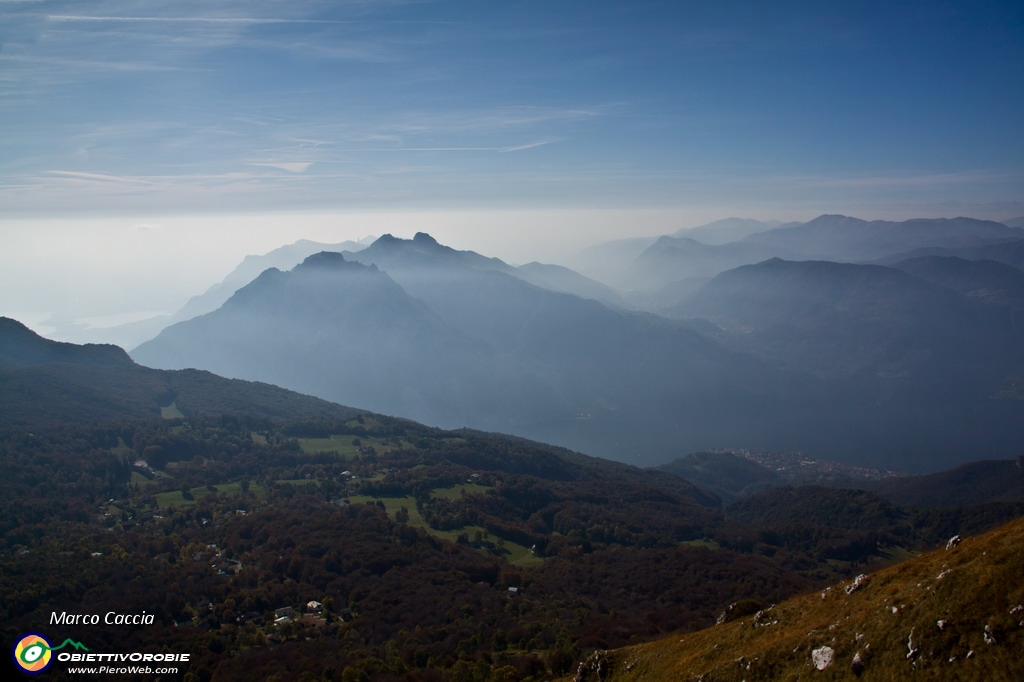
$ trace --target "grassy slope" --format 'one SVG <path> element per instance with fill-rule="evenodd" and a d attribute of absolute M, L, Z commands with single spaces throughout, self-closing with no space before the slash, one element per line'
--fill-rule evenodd
<path fill-rule="evenodd" d="M 411 496 L 403 497 L 377 497 L 362 495 L 348 497 L 352 504 L 382 502 L 390 518 L 394 520 L 400 509 L 405 508 L 409 515 L 406 524 L 422 528 L 436 537 L 456 542 L 460 533 L 472 537 L 479 531 L 484 537 L 491 539 L 487 530 L 479 526 L 465 526 L 461 529 L 444 531 L 432 528 L 424 520 L 416 505 L 415 498 Z M 501 539 L 501 544 L 495 551 L 511 564 L 523 566 L 541 563 L 542 559 L 535 557 L 528 548 L 509 540 Z M 436 497 L 446 497 L 452 499 L 464 494 L 482 493 L 488 488 L 478 484 L 467 483 L 433 490 L 432 495 Z"/>
<path fill-rule="evenodd" d="M 757 616 L 748 616 L 704 630 L 624 649 L 596 653 L 587 663 L 588 669 L 603 664 L 605 676 L 585 671 L 577 679 L 658 682 L 662 680 L 821 680 L 856 679 L 851 665 L 857 654 L 863 662 L 860 680 L 1024 680 L 1024 527 L 1023 518 L 987 534 L 967 539 L 950 550 L 941 549 L 868 576 L 865 584 L 848 595 L 846 589 L 853 581 L 817 593 L 788 600 Z M 812 662 L 812 651 L 825 645 L 834 649 L 834 664 L 818 671 Z M 986 643 L 986 627 L 996 642 Z"/>

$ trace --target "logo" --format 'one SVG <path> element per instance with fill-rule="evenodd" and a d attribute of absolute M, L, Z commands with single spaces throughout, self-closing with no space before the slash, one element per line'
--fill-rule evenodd
<path fill-rule="evenodd" d="M 60 646 L 51 647 L 49 641 L 39 633 L 28 633 L 21 638 L 13 648 L 12 653 L 15 663 L 24 671 L 31 674 L 38 674 L 47 668 L 52 661 L 53 656 L 52 652 L 60 649 L 69 644 L 76 649 L 88 651 L 86 647 L 79 642 L 67 638 Z"/>
<path fill-rule="evenodd" d="M 41 672 L 51 663 L 52 657 L 51 648 L 48 641 L 40 635 L 31 632 L 16 643 L 13 652 L 15 662 L 23 671 L 34 674 Z"/>

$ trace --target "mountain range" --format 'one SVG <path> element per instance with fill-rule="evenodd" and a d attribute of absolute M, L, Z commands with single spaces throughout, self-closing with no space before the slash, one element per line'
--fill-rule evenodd
<path fill-rule="evenodd" d="M 682 231 L 653 240 L 641 251 L 614 248 L 614 244 L 593 251 L 603 255 L 602 266 L 613 273 L 616 285 L 622 289 L 651 292 L 686 278 L 711 277 L 727 269 L 775 258 L 791 260 L 827 260 L 841 262 L 893 262 L 918 255 L 960 255 L 966 258 L 987 258 L 1002 260 L 996 253 L 1018 253 L 1024 236 L 1024 230 L 999 223 L 968 218 L 942 219 L 919 219 L 903 221 L 868 221 L 841 215 L 823 215 L 805 223 L 791 223 L 775 226 L 765 223 L 740 238 L 729 241 L 717 240 L 697 240 L 704 231 Z"/>
<path fill-rule="evenodd" d="M 806 259 L 824 259 L 850 261 L 865 261 L 908 252 L 922 247 L 973 248 L 1015 241 L 1024 237 L 1022 230 L 996 222 L 963 217 L 948 219 L 915 219 L 898 222 L 881 220 L 869 221 L 843 215 L 823 215 L 806 223 L 789 225 L 747 236 L 742 241 L 787 250 L 791 255 Z"/>
<path fill-rule="evenodd" d="M 631 463 L 655 464 L 692 451 L 721 447 L 812 451 L 818 456 L 854 464 L 929 471 L 983 456 L 1012 457 L 1019 441 L 1024 380 L 1018 307 L 1020 271 L 996 262 L 906 259 L 889 266 L 863 263 L 769 259 L 728 269 L 709 279 L 664 289 L 658 315 L 630 310 L 612 289 L 564 268 L 535 264 L 518 267 L 469 251 L 457 251 L 420 232 L 411 241 L 386 235 L 359 251 L 317 254 L 290 270 L 268 269 L 212 312 L 175 324 L 131 353 L 139 363 L 164 368 L 196 367 L 238 378 L 265 381 L 332 400 L 450 428 L 464 426 L 516 434 Z M 747 237 L 712 247 L 688 238 L 663 237 L 721 255 L 782 245 L 792 253 L 807 235 L 815 236 L 802 252 L 837 252 L 848 248 L 865 257 L 926 244 L 1013 244 L 1021 229 L 975 220 L 884 222 L 825 216 L 802 225 L 740 225 Z"/>
<path fill-rule="evenodd" d="M 865 380 L 893 380 L 929 391 L 928 377 L 951 383 L 953 373 L 962 374 L 958 381 L 983 383 L 974 394 L 979 398 L 1000 391 L 1009 377 L 1021 368 L 1023 341 L 1015 332 L 1008 306 L 987 305 L 974 293 L 985 289 L 986 275 L 1005 276 L 1003 269 L 990 267 L 981 261 L 959 261 L 975 275 L 962 274 L 964 293 L 952 287 L 950 269 L 926 268 L 920 262 L 903 268 L 820 261 L 789 261 L 773 259 L 723 272 L 668 311 L 673 317 L 697 317 L 711 320 L 741 346 L 784 364 L 823 376 L 863 376 Z M 1007 280 L 1006 286 L 993 285 L 986 289 L 1012 296 L 1014 282 Z"/>
<path fill-rule="evenodd" d="M 228 376 L 271 382 L 332 400 L 447 427 L 465 426 L 513 433 L 641 464 L 683 446 L 716 438 L 713 424 L 726 407 L 750 411 L 774 409 L 748 385 L 785 385 L 784 377 L 754 358 L 735 353 L 676 323 L 649 315 L 613 309 L 593 300 L 543 289 L 494 267 L 489 259 L 443 247 L 424 234 L 410 241 L 384 236 L 357 256 L 369 265 L 353 262 L 339 254 L 317 254 L 288 272 L 269 270 L 238 292 L 217 311 L 171 327 L 132 352 L 138 362 L 160 368 L 200 367 Z"/>

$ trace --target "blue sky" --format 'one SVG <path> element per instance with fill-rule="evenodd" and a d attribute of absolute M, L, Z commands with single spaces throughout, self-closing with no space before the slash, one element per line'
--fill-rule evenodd
<path fill-rule="evenodd" d="M 381 221 L 335 220 L 336 231 L 301 230 L 301 214 L 392 215 L 396 223 L 422 217 L 444 235 L 444 215 L 472 212 L 475 227 L 449 231 L 457 246 L 509 257 L 508 215 L 535 211 L 536 241 L 558 233 L 565 242 L 668 231 L 732 215 L 769 219 L 808 219 L 826 211 L 887 218 L 953 215 L 1006 219 L 1024 214 L 1024 6 L 1017 2 L 663 2 L 431 0 L 177 0 L 163 3 L 126 0 L 0 0 L 0 239 L 8 242 L 8 259 L 26 263 L 48 238 L 53 249 L 91 237 L 115 243 L 118 226 L 173 226 L 193 253 L 204 243 L 182 226 L 188 217 L 227 244 L 211 273 L 230 259 L 302 237 L 346 239 L 378 230 Z M 287 215 L 287 231 L 269 232 L 263 242 L 235 224 L 239 215 Z M 118 258 L 171 253 L 167 243 Z M 25 240 L 25 229 L 44 236 Z"/>
<path fill-rule="evenodd" d="M 749 211 L 762 201 L 769 212 L 861 200 L 870 211 L 915 202 L 957 201 L 986 210 L 1020 200 L 1024 167 L 1024 6 L 1017 2 L 832 3 L 375 1 L 108 2 L 0 1 L 0 152 L 0 209 L 19 212 L 161 210 L 283 208 L 408 208 L 669 207 L 735 201 Z"/>

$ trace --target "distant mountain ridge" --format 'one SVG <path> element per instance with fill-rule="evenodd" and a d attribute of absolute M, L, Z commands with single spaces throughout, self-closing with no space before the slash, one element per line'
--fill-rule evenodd
<path fill-rule="evenodd" d="M 962 247 L 923 247 L 907 252 L 902 252 L 874 261 L 884 265 L 891 265 L 904 261 L 922 257 L 954 257 L 966 260 L 989 260 L 999 262 L 1024 271 L 1024 239 L 1018 239 L 1013 241 L 978 246 Z"/>
<path fill-rule="evenodd" d="M 754 386 L 772 385 L 784 393 L 790 380 L 753 358 L 734 353 L 680 325 L 648 315 L 613 310 L 597 302 L 536 287 L 509 273 L 499 261 L 443 247 L 424 234 L 410 241 L 384 237 L 357 255 L 369 266 L 350 262 L 347 256 L 316 255 L 327 265 L 321 278 L 310 278 L 310 260 L 288 272 L 267 271 L 215 312 L 172 327 L 132 352 L 139 362 L 161 367 L 199 366 L 225 375 L 269 381 L 336 401 L 441 426 L 464 426 L 512 433 L 623 461 L 648 461 L 686 443 L 707 444 L 716 440 L 725 411 L 718 401 L 739 399 L 733 409 L 759 412 L 751 424 L 761 424 L 776 407 L 760 398 Z M 375 294 L 356 282 L 379 281 Z M 380 310 L 406 311 L 389 316 Z"/>
<path fill-rule="evenodd" d="M 584 249 L 570 258 L 570 264 L 577 270 L 597 280 L 633 294 L 638 289 L 651 286 L 651 282 L 662 284 L 686 277 L 702 276 L 696 272 L 674 273 L 667 276 L 645 272 L 643 267 L 635 264 L 636 259 L 649 250 L 656 255 L 661 247 L 652 246 L 661 240 L 662 245 L 675 245 L 679 249 L 692 242 L 699 242 L 701 252 L 731 262 L 736 259 L 735 255 L 720 255 L 714 250 L 705 247 L 723 246 L 758 232 L 775 228 L 785 224 L 779 221 L 764 221 L 736 218 L 727 218 L 703 225 L 689 228 L 682 228 L 668 235 L 619 239 L 594 245 Z M 737 264 L 753 261 L 740 259 Z M 655 261 L 660 257 L 652 254 Z M 692 264 L 692 258 L 686 262 Z"/>
<path fill-rule="evenodd" d="M 614 307 L 629 308 L 630 304 L 614 289 L 597 281 L 584 276 L 566 267 L 536 262 L 532 262 L 516 267 L 516 275 L 525 281 L 538 287 L 559 293 L 573 294 L 582 298 L 597 300 Z"/>
<path fill-rule="evenodd" d="M 483 256 L 473 251 L 457 250 L 439 243 L 431 235 L 419 232 L 411 240 L 399 239 L 387 233 L 361 252 L 343 252 L 348 259 L 367 264 L 377 265 L 394 276 L 405 286 L 407 277 L 422 277 L 428 272 L 437 273 L 451 268 L 484 272 L 495 272 L 517 278 L 540 288 L 552 291 L 600 301 L 614 307 L 628 307 L 626 301 L 612 288 L 563 266 L 533 262 L 519 266 L 512 266 L 497 258 Z"/>
<path fill-rule="evenodd" d="M 669 235 L 673 237 L 685 237 L 697 240 L 704 244 L 711 245 L 724 244 L 742 239 L 754 234 L 777 228 L 787 224 L 780 221 L 765 221 L 732 217 L 720 220 L 693 228 L 683 228 Z"/>
<path fill-rule="evenodd" d="M 995 222 L 970 218 L 936 219 L 913 219 L 900 222 L 879 220 L 869 221 L 847 216 L 825 214 L 805 223 L 769 224 L 732 219 L 651 239 L 641 251 L 620 249 L 616 263 L 614 244 L 609 244 L 593 251 L 604 254 L 601 267 L 608 272 L 609 282 L 625 289 L 652 292 L 683 279 L 713 276 L 725 270 L 775 257 L 791 260 L 826 260 L 844 262 L 864 262 L 900 259 L 952 250 L 983 250 L 987 253 L 1024 240 L 1024 229 Z M 738 235 L 731 240 L 722 235 Z"/>
<path fill-rule="evenodd" d="M 213 311 L 222 305 L 236 291 L 250 282 L 266 269 L 273 268 L 285 270 L 290 269 L 312 254 L 325 251 L 344 251 L 355 252 L 366 246 L 368 242 L 351 240 L 338 243 L 324 243 L 302 239 L 291 244 L 279 247 L 263 255 L 247 255 L 239 265 L 222 280 L 203 293 L 192 298 L 170 318 L 165 326 Z"/>
<path fill-rule="evenodd" d="M 294 243 L 282 246 L 262 255 L 247 255 L 225 278 L 211 286 L 205 291 L 188 299 L 183 306 L 174 312 L 111 326 L 93 328 L 78 324 L 69 324 L 63 321 L 48 321 L 57 326 L 57 333 L 77 343 L 111 343 L 126 348 L 132 348 L 154 337 L 163 329 L 170 325 L 214 310 L 224 303 L 237 289 L 248 283 L 266 269 L 270 267 L 289 269 L 311 254 L 322 250 L 357 250 L 366 245 L 365 241 L 346 241 L 334 244 L 320 243 L 309 240 L 299 240 Z"/>
<path fill-rule="evenodd" d="M 410 241 L 386 235 L 355 255 L 320 254 L 288 272 L 269 270 L 215 312 L 175 326 L 132 352 L 137 361 L 162 367 L 199 366 L 225 375 L 271 382 L 336 401 L 445 427 L 463 426 L 512 433 L 631 463 L 666 461 L 682 452 L 721 447 L 810 451 L 819 457 L 875 467 L 896 456 L 890 466 L 913 471 L 958 464 L 970 443 L 1008 457 L 1019 407 L 1013 400 L 1018 353 L 999 311 L 900 271 L 883 266 L 773 260 L 728 271 L 686 298 L 676 315 L 711 319 L 679 322 L 611 308 L 597 302 L 531 285 L 502 261 L 444 246 L 420 233 Z"/>
<path fill-rule="evenodd" d="M 990 363 L 996 371 L 1011 372 L 1021 355 L 1005 317 L 954 290 L 934 285 L 896 268 L 824 261 L 789 261 L 773 259 L 723 272 L 672 310 L 677 315 L 704 317 L 736 333 L 735 338 L 791 364 L 816 372 L 837 373 L 860 370 L 904 373 L 918 366 L 946 373 L 945 362 L 961 365 L 978 361 Z"/>
<path fill-rule="evenodd" d="M 761 244 L 784 250 L 799 258 L 851 261 L 865 261 L 924 247 L 962 248 L 1018 240 L 1024 237 L 1024 230 L 1009 227 L 1001 223 L 964 217 L 949 219 L 915 219 L 898 222 L 878 220 L 868 221 L 841 215 L 822 215 L 807 223 L 783 227 L 747 236 L 743 242 Z"/>
<path fill-rule="evenodd" d="M 199 366 L 225 376 L 263 381 L 383 413 L 397 413 L 431 423 L 457 409 L 476 381 L 467 386 L 451 382 L 448 377 L 460 366 L 477 366 L 473 358 L 479 355 L 470 340 L 444 324 L 424 303 L 410 296 L 378 267 L 349 261 L 338 253 L 323 252 L 312 255 L 287 273 L 271 268 L 234 294 L 219 310 L 170 327 L 133 351 L 134 358 L 145 364 L 171 369 Z"/>
<path fill-rule="evenodd" d="M 914 275 L 935 285 L 955 290 L 975 300 L 996 305 L 1005 305 L 1014 308 L 1024 308 L 1024 271 L 1002 262 L 984 259 L 969 260 L 951 256 L 922 256 L 894 263 L 892 267 Z"/>
<path fill-rule="evenodd" d="M 708 278 L 730 269 L 743 265 L 757 262 L 773 257 L 793 255 L 790 249 L 769 248 L 761 244 L 741 241 L 715 245 L 708 245 L 686 236 L 675 237 L 663 236 L 639 255 L 630 265 L 630 281 L 639 289 L 654 290 L 686 278 Z"/>

